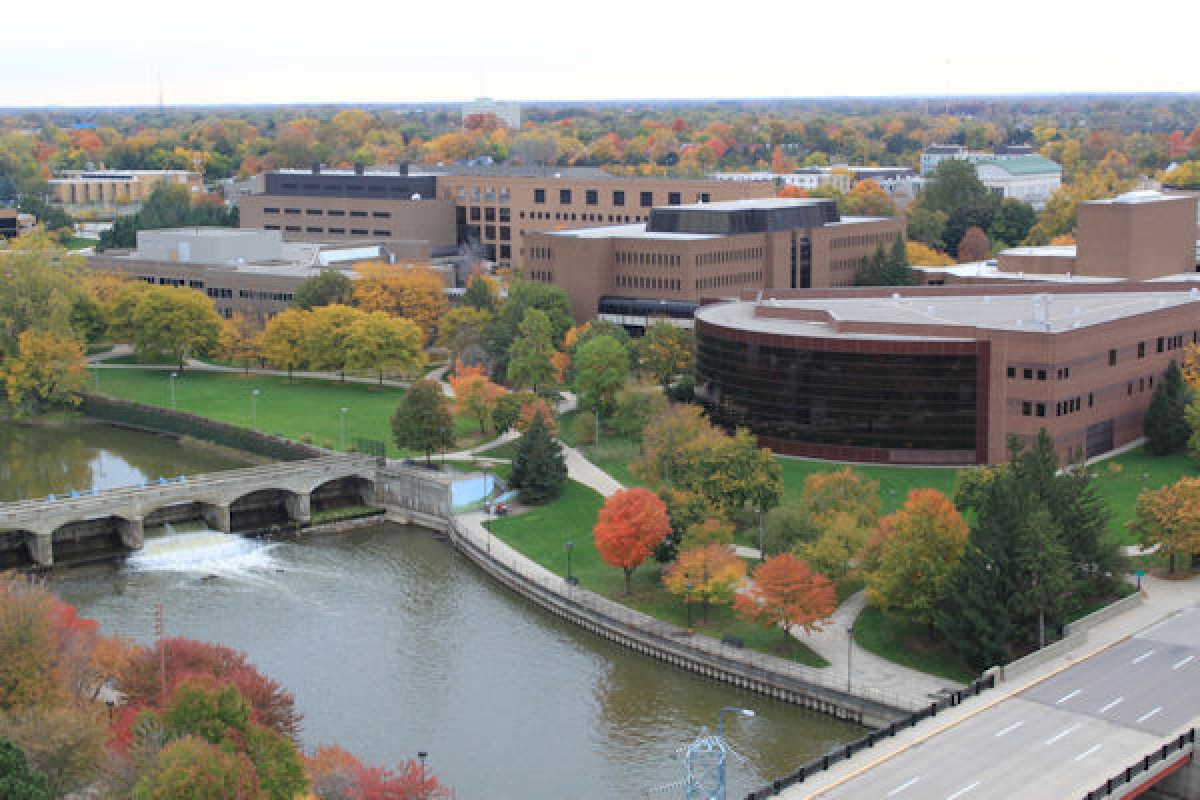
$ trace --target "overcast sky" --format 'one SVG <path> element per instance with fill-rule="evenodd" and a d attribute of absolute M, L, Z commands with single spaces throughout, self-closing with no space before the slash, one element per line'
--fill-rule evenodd
<path fill-rule="evenodd" d="M 521 100 L 869 95 L 1079 92 L 1200 92 L 1200 75 L 1191 41 L 1200 25 L 1200 3 L 1190 0 L 1139 4 L 1072 0 L 995 0 L 987 3 L 956 0 L 795 0 L 740 3 L 729 0 L 609 0 L 593 3 L 568 0 L 325 2 L 262 0 L 212 0 L 180 3 L 146 0 L 55 0 L 24 4 L 0 35 L 0 106 L 156 105 L 160 74 L 164 99 L 169 104 L 459 101 L 479 96 Z"/>

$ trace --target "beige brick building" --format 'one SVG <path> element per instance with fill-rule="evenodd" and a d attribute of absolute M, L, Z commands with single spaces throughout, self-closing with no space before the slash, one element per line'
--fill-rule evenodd
<path fill-rule="evenodd" d="M 164 185 L 177 185 L 186 187 L 189 191 L 198 192 L 203 190 L 202 175 L 198 172 L 187 170 L 73 170 L 64 172 L 60 177 L 48 181 L 52 194 L 52 202 L 77 211 L 92 210 L 137 208 L 158 187 Z"/>

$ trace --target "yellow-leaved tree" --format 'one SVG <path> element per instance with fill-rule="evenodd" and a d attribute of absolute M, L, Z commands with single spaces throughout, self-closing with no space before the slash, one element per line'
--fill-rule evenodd
<path fill-rule="evenodd" d="M 358 267 L 359 280 L 355 282 L 354 295 L 357 306 L 365 311 L 383 311 L 410 319 L 418 325 L 427 341 L 448 309 L 448 302 L 445 292 L 446 285 L 442 275 L 428 265 L 420 264 L 405 266 L 371 262 Z"/>
<path fill-rule="evenodd" d="M 454 391 L 454 416 L 478 421 L 480 433 L 485 433 L 492 420 L 499 398 L 508 391 L 490 380 L 480 365 L 467 366 L 456 360 L 454 374 L 447 379 Z"/>
<path fill-rule="evenodd" d="M 82 349 L 77 342 L 54 333 L 28 330 L 18 336 L 17 353 L 5 361 L 1 372 L 9 402 L 19 415 L 33 414 L 47 407 L 77 405 L 86 384 L 88 375 Z"/>
<path fill-rule="evenodd" d="M 346 341 L 346 365 L 352 369 L 374 369 L 382 386 L 384 372 L 390 370 L 405 375 L 417 374 L 424 365 L 424 354 L 421 346 L 423 337 L 420 328 L 411 320 L 378 311 L 359 315 L 351 324 Z"/>
<path fill-rule="evenodd" d="M 664 571 L 663 581 L 668 591 L 683 598 L 689 604 L 699 600 L 702 605 L 702 619 L 707 622 L 709 605 L 713 603 L 731 603 L 735 592 L 744 579 L 747 568 L 746 562 L 737 556 L 732 546 L 717 542 L 680 551 L 676 560 Z"/>
<path fill-rule="evenodd" d="M 297 309 L 288 309 L 270 318 L 258 338 L 257 345 L 261 356 L 274 366 L 287 369 L 289 382 L 291 382 L 293 370 L 305 366 L 307 355 L 307 337 L 310 320 L 310 313 Z"/>

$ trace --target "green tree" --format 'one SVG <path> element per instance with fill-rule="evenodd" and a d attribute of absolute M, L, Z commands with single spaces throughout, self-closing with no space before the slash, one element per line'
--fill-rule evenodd
<path fill-rule="evenodd" d="M 1006 247 L 1015 247 L 1023 242 L 1038 219 L 1037 212 L 1028 204 L 1014 198 L 1005 198 L 996 213 L 988 232 L 990 239 Z"/>
<path fill-rule="evenodd" d="M 947 215 L 943 238 L 947 250 L 957 256 L 959 243 L 967 229 L 974 226 L 986 231 L 990 228 L 1000 204 L 1000 198 L 983 185 L 976 174 L 974 164 L 958 159 L 945 159 L 940 163 L 932 180 L 927 184 L 918 201 L 921 207 L 932 212 L 942 212 Z"/>
<path fill-rule="evenodd" d="M 555 351 L 553 332 L 549 318 L 541 309 L 529 308 L 519 326 L 519 335 L 513 340 L 508 352 L 507 377 L 514 389 L 529 387 L 536 393 L 540 387 L 544 387 L 552 381 L 554 372 L 551 359 Z"/>
<path fill-rule="evenodd" d="M 519 328 L 528 310 L 536 308 L 546 314 L 549 326 L 552 347 L 557 347 L 572 324 L 571 306 L 565 291 L 559 286 L 532 281 L 516 280 L 509 287 L 508 296 L 494 319 L 489 324 L 485 333 L 486 347 L 494 379 L 501 380 L 507 376 L 510 349 L 519 332 Z"/>
<path fill-rule="evenodd" d="M 919 242 L 935 250 L 944 250 L 946 246 L 943 236 L 945 231 L 948 215 L 945 211 L 932 211 L 919 205 L 908 211 L 906 228 L 908 240 Z"/>
<path fill-rule="evenodd" d="M 268 362 L 287 369 L 289 383 L 291 382 L 293 369 L 305 365 L 307 357 L 307 340 L 311 314 L 297 309 L 288 309 L 272 317 L 267 323 L 259 337 L 257 344 L 260 353 Z"/>
<path fill-rule="evenodd" d="M 617 392 L 622 388 L 628 378 L 630 366 L 628 351 L 615 339 L 609 336 L 600 336 L 586 342 L 578 348 L 574 358 L 575 372 L 575 389 L 581 406 L 592 410 L 601 417 L 612 413 Z M 510 368 L 516 361 L 510 362 Z"/>
<path fill-rule="evenodd" d="M 184 287 L 156 286 L 140 293 L 134 310 L 132 321 L 134 349 L 140 353 L 166 353 L 172 355 L 182 372 L 189 357 L 209 353 L 217 344 L 221 331 L 222 321 L 209 298 L 197 291 Z"/>
<path fill-rule="evenodd" d="M 350 305 L 353 300 L 353 286 L 351 280 L 342 271 L 334 269 L 323 269 L 318 274 L 304 280 L 293 294 L 292 306 L 306 311 L 324 305 Z"/>
<path fill-rule="evenodd" d="M 452 447 L 454 441 L 453 419 L 441 386 L 435 381 L 423 379 L 412 384 L 404 396 L 391 420 L 391 425 L 397 447 L 425 452 L 427 466 L 431 462 L 431 454 L 435 449 Z"/>
<path fill-rule="evenodd" d="M 1068 593 L 1072 586 L 1069 557 L 1060 531 L 1048 511 L 1043 508 L 1028 514 L 1024 524 L 1014 531 L 1015 545 L 1014 562 L 1021 591 L 1014 598 L 1016 612 L 1037 617 L 1037 645 L 1039 649 L 1045 646 L 1045 633 L 1047 617 L 1056 622 L 1062 621 L 1065 615 Z"/>
<path fill-rule="evenodd" d="M 207 203 L 194 204 L 188 187 L 176 185 L 162 185 L 153 190 L 138 213 L 132 216 L 118 217 L 111 229 L 102 233 L 97 249 L 101 251 L 114 248 L 131 248 L 137 246 L 136 235 L 139 230 L 203 226 L 237 227 L 239 218 L 237 208 Z"/>
<path fill-rule="evenodd" d="M 492 415 L 493 429 L 498 433 L 503 433 L 514 427 L 520 418 L 522 409 L 537 397 L 529 392 L 514 392 L 501 395 L 497 400 Z"/>
<path fill-rule="evenodd" d="M 28 330 L 48 332 L 64 338 L 75 339 L 80 338 L 73 323 L 75 309 L 85 295 L 82 285 L 83 263 L 80 257 L 68 254 L 43 233 L 21 237 L 19 247 L 12 245 L 8 250 L 0 243 L 0 357 L 15 354 L 19 335 Z"/>
<path fill-rule="evenodd" d="M 132 797 L 136 800 L 228 800 L 233 799 L 259 800 L 265 796 L 259 788 L 259 777 L 250 759 L 243 753 L 227 752 L 196 736 L 187 736 L 169 744 L 160 752 L 134 787 Z"/>
<path fill-rule="evenodd" d="M 352 323 L 346 340 L 347 354 L 347 366 L 352 369 L 373 369 L 377 371 L 379 384 L 382 385 L 384 372 L 389 369 L 406 375 L 419 371 L 424 362 L 421 344 L 424 337 L 420 328 L 413 321 L 400 317 L 394 317 L 382 311 L 361 315 Z"/>
<path fill-rule="evenodd" d="M 50 800 L 51 796 L 46 776 L 33 769 L 28 763 L 24 752 L 8 739 L 0 737 L 0 798 L 7 800 Z"/>
<path fill-rule="evenodd" d="M 552 501 L 560 496 L 567 477 L 567 470 L 561 446 L 549 433 L 542 413 L 536 413 L 528 429 L 518 441 L 512 464 L 510 484 L 518 488 L 518 497 L 523 504 L 538 505 Z"/>
<path fill-rule="evenodd" d="M 618 434 L 633 441 L 641 441 L 644 430 L 649 421 L 659 415 L 666 408 L 667 400 L 657 388 L 634 385 L 622 389 L 616 396 L 613 423 Z"/>
<path fill-rule="evenodd" d="M 1155 390 L 1145 415 L 1144 426 L 1147 439 L 1146 450 L 1151 455 L 1159 456 L 1185 449 L 1191 433 L 1187 419 L 1187 408 L 1191 398 L 1183 379 L 1182 371 L 1176 361 L 1172 360 Z"/>
<path fill-rule="evenodd" d="M 694 362 L 694 340 L 690 331 L 660 320 L 649 326 L 644 335 L 637 343 L 637 353 L 641 369 L 650 375 L 667 391 L 676 380 L 692 370 Z"/>
<path fill-rule="evenodd" d="M 487 313 L 490 319 L 496 309 L 498 302 L 492 280 L 476 274 L 468 283 L 461 299 L 462 305 Z"/>
<path fill-rule="evenodd" d="M 366 313 L 344 305 L 330 305 L 317 308 L 308 313 L 305 329 L 305 361 L 311 369 L 337 371 L 343 381 L 350 357 L 350 338 L 354 323 Z"/>
<path fill-rule="evenodd" d="M 799 549 L 814 541 L 820 533 L 820 528 L 811 515 L 797 505 L 790 504 L 774 507 L 767 512 L 764 519 L 764 548 L 766 555 L 774 555 Z"/>

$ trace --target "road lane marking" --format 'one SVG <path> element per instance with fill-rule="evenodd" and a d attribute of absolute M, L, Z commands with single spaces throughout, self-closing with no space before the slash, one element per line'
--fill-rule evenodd
<path fill-rule="evenodd" d="M 948 796 L 945 800 L 955 800 L 978 786 L 980 782 L 977 781 Z"/>
<path fill-rule="evenodd" d="M 1156 651 L 1152 649 L 1139 656 L 1132 660 L 1131 664 L 1137 664 L 1144 660 L 1150 656 Z"/>
<path fill-rule="evenodd" d="M 1177 670 L 1194 660 L 1194 656 L 1189 655 L 1173 665 L 1172 669 Z"/>
<path fill-rule="evenodd" d="M 1082 689 L 1077 689 L 1073 691 L 1057 700 L 1055 704 L 1058 705 L 1063 703 L 1067 701 L 1081 693 Z"/>
<path fill-rule="evenodd" d="M 1141 723 L 1149 719 L 1157 714 L 1163 709 L 1159 706 L 1144 714 L 1136 720 L 1137 723 Z"/>
<path fill-rule="evenodd" d="M 1024 723 L 1024 721 L 1019 721 L 994 734 L 997 737 L 1002 737 L 1015 730 L 1022 726 Z"/>
<path fill-rule="evenodd" d="M 1073 761 L 1078 762 L 1091 755 L 1101 748 L 1102 744 L 1097 744 L 1080 754 L 1075 757 Z"/>
<path fill-rule="evenodd" d="M 905 783 L 891 790 L 887 794 L 888 798 L 894 796 L 905 790 L 918 782 L 919 778 L 914 777 Z"/>
<path fill-rule="evenodd" d="M 1047 745 L 1053 744 L 1081 727 L 1082 723 L 1077 723 L 1062 731 L 1044 742 Z"/>
<path fill-rule="evenodd" d="M 1124 698 L 1121 696 L 1106 705 L 1100 709 L 1098 713 L 1102 714 L 1106 712 L 1122 702 Z"/>

